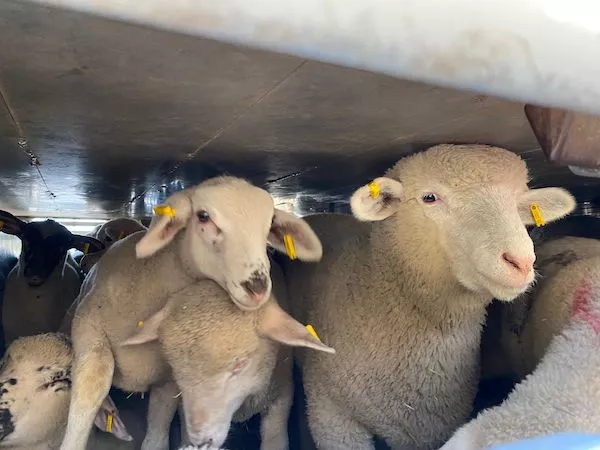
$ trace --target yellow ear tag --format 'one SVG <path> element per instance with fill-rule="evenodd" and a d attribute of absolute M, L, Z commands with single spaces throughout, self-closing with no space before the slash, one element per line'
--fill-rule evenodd
<path fill-rule="evenodd" d="M 540 227 L 545 225 L 545 221 L 543 218 L 541 211 L 539 207 L 536 203 L 532 203 L 530 207 L 530 210 L 534 219 L 536 227 Z"/>
<path fill-rule="evenodd" d="M 123 230 L 121 230 L 117 238 L 117 240 L 121 240 L 123 237 L 125 233 Z"/>
<path fill-rule="evenodd" d="M 107 419 L 106 428 L 106 432 L 110 433 L 112 432 L 113 420 L 113 416 L 112 414 L 108 414 Z"/>
<path fill-rule="evenodd" d="M 291 260 L 293 260 L 297 259 L 297 256 L 293 239 L 291 235 L 289 234 L 284 234 L 283 239 L 288 256 Z"/>
<path fill-rule="evenodd" d="M 4 222 L 2 221 L 0 221 L 0 230 L 1 232 L 4 227 Z"/>
<path fill-rule="evenodd" d="M 137 326 L 139 327 L 143 327 L 144 325 L 144 321 L 141 321 L 141 320 L 137 322 Z"/>
<path fill-rule="evenodd" d="M 88 243 L 84 244 L 84 248 L 83 251 L 84 255 L 87 255 L 89 251 L 90 247 L 90 245 L 91 244 Z"/>
<path fill-rule="evenodd" d="M 373 199 L 377 199 L 380 195 L 380 189 L 377 183 L 378 182 L 373 181 L 372 182 L 368 184 L 368 185 L 370 189 L 370 195 Z"/>
<path fill-rule="evenodd" d="M 172 218 L 175 217 L 175 209 L 168 205 L 158 205 L 153 208 L 153 210 L 156 215 L 163 216 L 168 216 Z"/>
<path fill-rule="evenodd" d="M 312 325 L 308 324 L 310 325 L 306 325 L 306 328 L 312 336 L 316 339 L 321 342 L 321 341 L 319 337 L 314 329 Z"/>

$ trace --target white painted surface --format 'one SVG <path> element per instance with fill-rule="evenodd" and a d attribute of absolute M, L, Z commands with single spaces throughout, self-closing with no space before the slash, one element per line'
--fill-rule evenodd
<path fill-rule="evenodd" d="M 211 38 L 293 54 L 303 57 L 437 84 L 478 91 L 517 100 L 600 113 L 600 2 L 595 0 L 274 0 L 35 0 L 41 2 Z"/>

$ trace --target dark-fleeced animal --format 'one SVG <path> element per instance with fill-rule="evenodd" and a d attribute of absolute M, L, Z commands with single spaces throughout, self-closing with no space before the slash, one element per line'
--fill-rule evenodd
<path fill-rule="evenodd" d="M 9 345 L 17 337 L 52 331 L 57 331 L 66 312 L 78 294 L 82 280 L 77 266 L 67 252 L 73 248 L 89 253 L 102 250 L 103 245 L 96 239 L 71 233 L 67 228 L 53 220 L 26 223 L 5 211 L 0 211 L 1 231 L 18 237 L 22 243 L 22 250 L 17 264 L 11 271 L 7 277 L 3 302 L 3 321 L 5 345 Z"/>

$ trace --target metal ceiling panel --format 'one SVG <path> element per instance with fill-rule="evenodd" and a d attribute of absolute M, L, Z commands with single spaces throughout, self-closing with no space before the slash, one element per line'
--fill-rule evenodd
<path fill-rule="evenodd" d="M 401 156 L 440 142 L 485 143 L 506 147 L 528 156 L 538 183 L 579 182 L 566 168 L 554 166 L 545 161 L 520 103 L 393 78 L 386 76 L 269 53 L 18 1 L 4 0 L 0 4 L 0 91 L 8 107 L 0 106 L 0 180 L 3 188 L 0 205 L 18 214 L 39 216 L 100 217 L 119 215 L 149 215 L 152 207 L 172 192 L 223 172 L 246 177 L 267 188 L 283 202 L 293 200 L 296 212 L 336 209 L 331 203 L 344 205 L 353 188 L 384 171 Z M 27 145 L 17 146 L 20 137 Z M 41 165 L 29 164 L 37 158 Z"/>

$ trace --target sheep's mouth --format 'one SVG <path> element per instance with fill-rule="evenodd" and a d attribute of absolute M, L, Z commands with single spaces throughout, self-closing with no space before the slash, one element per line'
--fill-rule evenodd
<path fill-rule="evenodd" d="M 27 279 L 26 281 L 29 287 L 40 287 L 44 282 L 44 280 L 35 278 L 36 279 Z"/>

